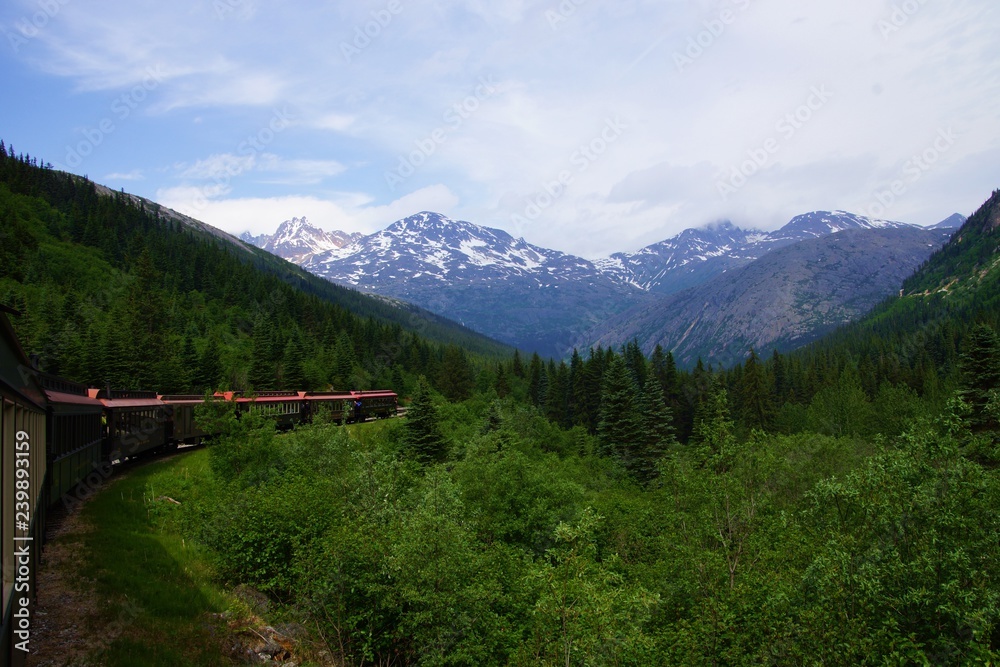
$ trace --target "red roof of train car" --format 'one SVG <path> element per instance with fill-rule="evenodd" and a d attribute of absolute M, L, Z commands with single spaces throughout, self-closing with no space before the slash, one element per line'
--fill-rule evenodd
<path fill-rule="evenodd" d="M 45 393 L 47 399 L 50 403 L 54 403 L 91 406 L 96 408 L 104 405 L 102 401 L 92 397 L 46 390 Z"/>
<path fill-rule="evenodd" d="M 352 391 L 351 393 L 352 397 L 359 398 L 393 397 L 397 397 L 396 393 L 389 390 L 372 390 L 370 391 Z"/>
<path fill-rule="evenodd" d="M 106 407 L 116 409 L 132 408 L 155 407 L 163 407 L 164 403 L 156 398 L 109 398 L 100 396 L 103 390 L 93 388 L 88 390 L 89 396 L 97 399 Z"/>

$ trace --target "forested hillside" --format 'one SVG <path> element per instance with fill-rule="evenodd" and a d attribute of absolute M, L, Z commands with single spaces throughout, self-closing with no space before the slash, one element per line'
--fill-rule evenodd
<path fill-rule="evenodd" d="M 125 194 L 101 194 L 92 182 L 40 166 L 34 159 L 13 154 L 0 144 L 0 301 L 23 312 L 14 322 L 28 352 L 37 355 L 44 370 L 97 386 L 153 389 L 167 393 L 223 389 L 353 389 L 380 386 L 405 391 L 420 373 L 439 379 L 443 360 L 458 364 L 460 376 L 470 374 L 489 357 L 510 354 L 505 347 L 418 308 L 334 286 L 266 253 L 212 235 Z"/>
<path fill-rule="evenodd" d="M 596 349 L 565 364 L 515 357 L 496 366 L 491 387 L 463 402 L 448 400 L 420 382 L 409 417 L 368 431 L 319 424 L 279 437 L 268 423 L 235 422 L 221 406 L 208 406 L 202 417 L 226 434 L 211 450 L 212 496 L 171 512 L 190 537 L 211 546 L 220 580 L 260 591 L 310 628 L 339 663 L 421 665 L 777 665 L 994 664 L 1000 656 L 1000 392 L 1000 343 L 992 326 L 992 301 L 978 299 L 993 250 L 971 259 L 954 247 L 979 235 L 976 253 L 988 242 L 977 223 L 992 219 L 997 197 L 910 284 L 920 286 L 925 272 L 970 285 L 962 323 L 935 301 L 926 302 L 923 319 L 907 318 L 914 295 L 886 304 L 875 316 L 800 354 L 760 358 L 753 352 L 735 368 L 677 372 L 671 354 L 658 350 L 647 360 L 634 342 L 619 350 Z M 873 329 L 892 324 L 895 336 L 875 347 Z M 947 367 L 925 360 L 942 344 Z"/>
<path fill-rule="evenodd" d="M 647 359 L 636 342 L 574 353 L 567 363 L 445 343 L 433 327 L 414 323 L 415 333 L 386 315 L 387 305 L 352 294 L 294 286 L 294 270 L 163 217 L 128 196 L 99 196 L 91 184 L 0 151 L 0 300 L 20 309 L 19 333 L 47 370 L 92 383 L 176 391 L 233 388 L 390 386 L 413 395 L 407 418 L 352 426 L 316 422 L 281 435 L 259 414 L 237 419 L 225 403 L 209 402 L 198 412 L 203 425 L 220 436 L 208 447 L 209 468 L 143 498 L 141 517 L 205 551 L 215 578 L 293 629 L 319 665 L 775 665 L 996 664 L 1000 656 L 1000 351 L 995 270 L 999 192 L 890 300 L 861 322 L 791 356 L 754 349 L 736 366 L 679 371 L 670 352 L 657 347 Z"/>
<path fill-rule="evenodd" d="M 1000 253 L 1000 191 L 996 191 L 953 236 L 950 242 L 937 252 L 912 276 L 904 282 L 901 296 L 888 299 L 860 321 L 845 327 L 823 341 L 793 356 L 800 364 L 828 366 L 833 360 L 854 365 L 865 382 L 872 383 L 883 379 L 906 384 L 919 392 L 930 395 L 946 393 L 959 381 L 959 364 L 962 348 L 976 324 L 985 324 L 996 330 L 1000 323 Z"/>

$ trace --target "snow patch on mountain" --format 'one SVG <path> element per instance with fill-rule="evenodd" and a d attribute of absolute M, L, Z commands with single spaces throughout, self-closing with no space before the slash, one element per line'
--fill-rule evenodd
<path fill-rule="evenodd" d="M 247 232 L 240 236 L 241 239 L 296 264 L 301 264 L 310 256 L 320 253 L 341 249 L 352 244 L 364 236 L 360 233 L 350 234 L 340 231 L 328 232 L 310 223 L 306 217 L 298 218 L 294 217 L 281 223 L 274 234 L 255 236 Z"/>

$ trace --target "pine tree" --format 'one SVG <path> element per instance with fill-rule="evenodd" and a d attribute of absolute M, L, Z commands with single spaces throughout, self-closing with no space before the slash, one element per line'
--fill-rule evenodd
<path fill-rule="evenodd" d="M 331 383 L 336 390 L 347 390 L 353 388 L 353 372 L 355 364 L 355 355 L 354 346 L 346 331 L 342 330 L 337 337 L 334 366 L 331 373 Z"/>
<path fill-rule="evenodd" d="M 189 335 L 185 335 L 180 358 L 183 377 L 183 384 L 182 391 L 186 393 L 192 391 L 196 381 L 198 370 L 199 358 L 192 339 Z"/>
<path fill-rule="evenodd" d="M 627 366 L 632 375 L 636 386 L 640 387 L 644 386 L 648 372 L 647 363 L 645 358 L 637 341 L 633 339 L 625 347 L 622 355 Z"/>
<path fill-rule="evenodd" d="M 672 445 L 676 444 L 676 437 L 671 410 L 666 404 L 660 382 L 654 375 L 650 374 L 639 398 L 638 411 L 643 440 L 641 449 L 638 455 L 639 460 L 637 468 L 638 477 L 641 482 L 646 483 L 657 476 L 657 465 Z"/>
<path fill-rule="evenodd" d="M 970 419 L 973 427 L 977 429 L 991 428 L 997 425 L 986 409 L 990 398 L 990 390 L 1000 389 L 1000 340 L 993 328 L 986 324 L 979 323 L 973 328 L 964 344 L 964 349 L 960 361 L 962 384 L 961 395 L 972 410 Z"/>
<path fill-rule="evenodd" d="M 471 395 L 474 384 L 471 368 L 465 353 L 461 348 L 455 345 L 448 345 L 444 351 L 438 375 L 437 386 L 447 399 L 454 402 L 465 400 Z"/>
<path fill-rule="evenodd" d="M 222 363 L 220 357 L 221 351 L 216 339 L 211 337 L 199 358 L 196 376 L 194 382 L 194 389 L 198 392 L 213 392 L 220 388 L 220 382 L 223 371 Z"/>
<path fill-rule="evenodd" d="M 745 428 L 765 430 L 769 427 L 771 415 L 770 394 L 763 369 L 755 352 L 752 348 L 743 368 L 743 372 L 740 381 L 740 401 L 742 422 Z"/>
<path fill-rule="evenodd" d="M 422 375 L 418 380 L 417 388 L 407 414 L 404 429 L 404 439 L 407 447 L 420 462 L 427 463 L 439 462 L 444 459 L 446 452 L 446 445 L 439 427 L 439 419 L 426 378 Z"/>
<path fill-rule="evenodd" d="M 520 353 L 517 349 L 515 349 L 511 365 L 511 371 L 515 378 L 525 378 L 525 372 Z"/>
<path fill-rule="evenodd" d="M 507 375 L 507 372 L 503 363 L 498 363 L 496 373 L 494 384 L 498 397 L 505 398 L 510 395 L 511 389 Z"/>
<path fill-rule="evenodd" d="M 571 424 L 568 406 L 569 382 L 569 368 L 563 361 L 557 369 L 550 368 L 548 376 L 548 383 L 546 401 L 546 415 L 549 420 L 567 429 Z"/>
<path fill-rule="evenodd" d="M 248 381 L 254 391 L 267 391 L 276 389 L 276 366 L 274 362 L 274 325 L 269 315 L 261 314 L 255 324 L 253 331 Z"/>
<path fill-rule="evenodd" d="M 543 383 L 544 364 L 537 352 L 533 354 L 530 364 L 528 373 L 529 385 L 529 399 L 533 405 L 537 406 L 541 405 L 544 398 Z"/>
<path fill-rule="evenodd" d="M 598 426 L 597 433 L 601 454 L 618 459 L 629 472 L 638 477 L 642 464 L 639 454 L 643 441 L 637 405 L 637 393 L 631 374 L 624 361 L 615 355 L 605 372 L 601 396 L 600 420 Z"/>
<path fill-rule="evenodd" d="M 284 355 L 282 384 L 286 390 L 298 391 L 307 390 L 304 367 L 305 359 L 305 353 L 300 332 L 295 330 L 285 349 Z"/>
<path fill-rule="evenodd" d="M 735 442 L 734 425 L 730 413 L 728 393 L 720 377 L 712 377 L 711 386 L 701 402 L 695 416 L 693 438 L 699 449 L 699 457 L 704 462 L 715 461 L 720 469 L 728 465 L 727 459 Z"/>

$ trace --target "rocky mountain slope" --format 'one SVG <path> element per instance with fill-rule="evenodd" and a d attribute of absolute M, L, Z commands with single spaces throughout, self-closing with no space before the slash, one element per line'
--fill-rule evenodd
<path fill-rule="evenodd" d="M 247 232 L 241 235 L 240 239 L 275 255 L 301 265 L 313 255 L 339 249 L 351 244 L 363 237 L 360 233 L 349 234 L 341 231 L 328 232 L 313 225 L 303 216 L 284 221 L 273 235 L 263 235 L 255 236 Z"/>
<path fill-rule="evenodd" d="M 503 231 L 454 220 L 436 213 L 424 212 L 399 221 L 348 246 L 312 255 L 301 266 L 331 281 L 409 301 L 457 321 L 501 341 L 552 356 L 563 357 L 570 341 L 603 319 L 649 298 L 648 294 L 634 286 L 617 281 L 589 261 L 560 252 L 534 246 Z"/>
<path fill-rule="evenodd" d="M 689 229 L 674 237 L 646 247 L 634 253 L 617 253 L 601 264 L 602 268 L 620 280 L 629 282 L 649 291 L 662 294 L 670 294 L 699 285 L 722 273 L 744 266 L 774 250 L 807 240 L 851 229 L 898 229 L 912 227 L 904 223 L 872 219 L 843 211 L 818 211 L 798 216 L 776 231 L 743 230 L 728 221 L 698 229 Z M 960 215 L 939 224 L 957 227 L 965 220 Z"/>
<path fill-rule="evenodd" d="M 863 315 L 885 298 L 897 292 L 905 279 L 950 238 L 951 230 L 928 230 L 911 227 L 886 226 L 881 228 L 856 228 L 817 237 L 779 248 L 746 266 L 717 277 L 701 285 L 660 299 L 655 304 L 637 307 L 603 323 L 576 342 L 580 345 L 599 344 L 616 347 L 635 338 L 647 354 L 658 344 L 673 352 L 680 366 L 692 366 L 698 358 L 726 365 L 742 360 L 751 347 L 766 355 L 773 349 L 784 351 L 799 347 Z"/>
<path fill-rule="evenodd" d="M 796 217 L 776 232 L 747 231 L 727 222 L 689 230 L 634 253 L 619 253 L 607 259 L 593 261 L 533 245 L 504 232 L 427 211 L 411 216 L 369 236 L 328 234 L 299 218 L 284 222 L 275 234 L 259 239 L 245 234 L 243 238 L 297 263 L 311 272 L 336 283 L 405 300 L 462 323 L 500 341 L 548 356 L 564 357 L 576 342 L 586 341 L 587 333 L 616 315 L 639 305 L 652 305 L 664 295 L 674 294 L 743 268 L 776 250 L 848 230 L 885 230 L 887 234 L 916 229 L 903 223 L 874 220 L 841 211 L 810 213 Z"/>

